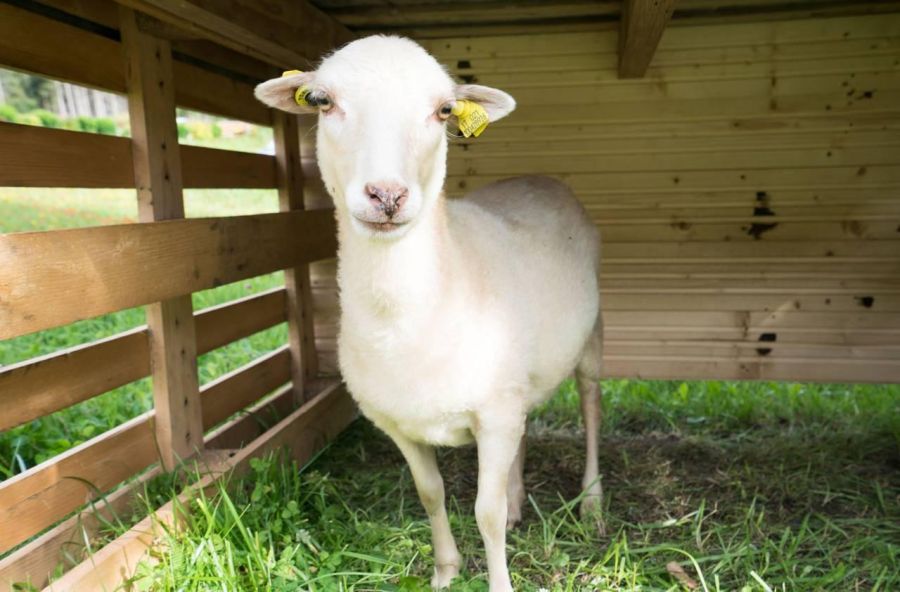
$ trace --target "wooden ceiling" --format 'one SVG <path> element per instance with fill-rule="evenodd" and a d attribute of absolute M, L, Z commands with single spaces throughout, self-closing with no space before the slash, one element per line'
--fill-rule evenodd
<path fill-rule="evenodd" d="M 511 1 L 473 0 L 306 0 L 355 34 L 394 33 L 420 38 L 540 33 L 583 30 L 620 29 L 620 54 L 619 75 L 623 78 L 643 77 L 666 26 L 776 19 L 804 18 L 900 11 L 900 0 L 517 0 Z"/>
<path fill-rule="evenodd" d="M 617 28 L 623 11 L 623 0 L 517 0 L 513 1 L 471 0 L 310 0 L 313 4 L 352 30 L 359 33 L 392 32 L 418 37 L 527 33 L 538 31 Z M 672 21 L 674 25 L 746 20 L 762 20 L 900 11 L 900 0 L 677 0 Z"/>

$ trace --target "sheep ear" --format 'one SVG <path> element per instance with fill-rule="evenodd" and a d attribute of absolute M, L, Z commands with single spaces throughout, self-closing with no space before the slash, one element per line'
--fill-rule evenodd
<path fill-rule="evenodd" d="M 303 114 L 316 112 L 315 107 L 298 104 L 294 97 L 298 88 L 311 86 L 314 82 L 315 72 L 286 73 L 281 77 L 269 80 L 258 85 L 255 89 L 255 95 L 257 99 L 269 106 L 286 112 Z"/>
<path fill-rule="evenodd" d="M 466 99 L 480 104 L 486 111 L 491 122 L 501 119 L 513 111 L 516 107 L 516 103 L 512 96 L 500 90 L 485 86 L 479 85 L 466 84 L 457 86 L 455 94 L 457 99 Z"/>

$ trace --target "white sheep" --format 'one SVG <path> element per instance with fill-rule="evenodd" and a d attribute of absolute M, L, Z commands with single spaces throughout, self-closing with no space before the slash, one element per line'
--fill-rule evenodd
<path fill-rule="evenodd" d="M 443 484 L 432 448 L 477 442 L 479 469 L 475 514 L 485 544 L 491 592 L 511 591 L 505 552 L 505 529 L 519 521 L 525 496 L 522 479 L 526 414 L 553 394 L 558 385 L 575 371 L 586 425 L 587 457 L 583 483 L 587 509 L 598 509 L 601 495 L 597 459 L 602 335 L 598 292 L 599 242 L 597 231 L 570 190 L 561 183 L 545 177 L 521 177 L 490 184 L 461 199 L 446 199 L 442 190 L 446 174 L 447 140 L 446 125 L 462 105 L 480 104 L 492 123 L 513 111 L 516 102 L 504 92 L 479 85 L 457 85 L 435 59 L 416 43 L 402 37 L 373 36 L 354 41 L 326 58 L 315 72 L 289 74 L 259 85 L 256 97 L 271 106 L 296 114 L 318 109 L 317 156 L 324 182 L 335 202 L 339 236 L 339 277 L 341 313 L 338 359 L 344 379 L 363 413 L 392 438 L 408 462 L 432 528 L 435 563 L 433 587 L 446 588 L 462 564 L 446 515 Z"/>

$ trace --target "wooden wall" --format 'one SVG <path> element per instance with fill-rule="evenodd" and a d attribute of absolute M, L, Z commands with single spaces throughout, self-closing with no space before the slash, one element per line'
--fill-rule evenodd
<path fill-rule="evenodd" d="M 602 231 L 605 261 L 602 282 L 607 330 L 607 375 L 695 379 L 772 379 L 875 382 L 900 380 L 900 65 L 900 14 L 669 28 L 644 80 L 617 80 L 617 33 L 613 31 L 537 35 L 430 39 L 424 44 L 461 79 L 501 87 L 519 99 L 519 110 L 478 139 L 453 143 L 447 189 L 453 197 L 490 181 L 517 174 L 540 173 L 561 177 L 573 187 Z M 334 282 L 321 270 L 315 279 L 323 369 L 334 368 Z"/>

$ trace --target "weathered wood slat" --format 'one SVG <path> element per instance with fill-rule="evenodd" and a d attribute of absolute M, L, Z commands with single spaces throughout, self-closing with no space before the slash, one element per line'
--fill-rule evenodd
<path fill-rule="evenodd" d="M 146 413 L 0 484 L 0 520 L 11 526 L 0 531 L 0 554 L 56 522 L 100 493 L 143 470 L 160 459 L 154 437 L 155 411 Z M 216 425 L 279 386 L 290 380 L 289 357 L 285 348 L 280 348 L 202 387 L 201 402 L 203 431 Z"/>
<path fill-rule="evenodd" d="M 620 78 L 639 78 L 644 75 L 659 44 L 666 26 L 671 18 L 675 8 L 675 0 L 623 0 L 619 33 L 619 65 L 618 72 Z"/>
<path fill-rule="evenodd" d="M 749 192 L 806 189 L 898 188 L 897 180 L 900 176 L 900 165 L 876 165 L 870 166 L 797 167 L 788 168 L 742 169 L 738 168 L 714 170 L 693 169 L 689 170 L 655 170 L 573 174 L 559 175 L 578 195 L 583 190 L 591 191 L 600 188 L 608 192 L 622 191 L 643 193 L 668 189 L 679 189 L 683 191 L 720 191 L 743 190 Z M 454 196 L 509 176 L 505 175 L 450 175 L 447 181 L 448 191 Z"/>
<path fill-rule="evenodd" d="M 660 43 L 657 54 L 662 59 L 671 51 L 696 50 L 708 53 L 732 47 L 756 47 L 762 52 L 766 46 L 780 48 L 796 44 L 825 43 L 838 44 L 850 39 L 867 39 L 895 37 L 897 24 L 900 19 L 896 13 L 877 16 L 847 16 L 840 18 L 816 18 L 767 22 L 734 23 L 726 26 L 670 27 Z M 571 31 L 562 36 L 558 32 L 515 36 L 505 35 L 461 36 L 443 35 L 443 39 L 427 40 L 427 46 L 438 56 L 447 58 L 486 57 L 498 55 L 498 47 L 502 47 L 504 56 L 595 54 L 617 55 L 618 49 L 618 32 L 613 28 L 607 31 Z M 685 0 L 680 0 L 677 5 L 684 5 Z"/>
<path fill-rule="evenodd" d="M 660 149 L 644 154 L 624 153 L 574 153 L 560 149 L 549 154 L 507 154 L 495 152 L 492 156 L 458 154 L 447 169 L 449 175 L 521 175 L 522 167 L 531 162 L 555 171 L 555 175 L 636 171 L 646 172 L 664 170 L 669 171 L 694 170 L 702 158 L 704 170 L 733 170 L 738 162 L 744 171 L 790 168 L 813 168 L 885 165 L 892 165 L 900 161 L 900 142 L 895 134 L 892 142 L 857 148 L 846 148 L 829 146 L 785 148 L 775 145 L 753 150 L 735 146 L 730 149 L 713 146 L 697 151 L 672 149 L 668 152 Z"/>
<path fill-rule="evenodd" d="M 57 525 L 32 541 L 0 560 L 0 586 L 11 586 L 17 582 L 29 581 L 38 588 L 46 586 L 50 576 L 61 566 L 65 572 L 85 556 L 85 540 L 94 540 L 97 534 L 106 524 L 127 512 L 141 493 L 146 482 L 162 472 L 157 465 L 143 473 L 141 477 L 122 487 Z M 240 448 L 260 436 L 264 432 L 263 425 L 274 425 L 292 411 L 291 388 L 287 386 L 247 409 L 247 413 L 205 434 L 207 449 Z M 200 467 L 206 466 L 201 459 Z"/>
<path fill-rule="evenodd" d="M 611 294 L 603 294 L 604 310 L 628 311 L 669 309 L 675 311 L 697 311 L 708 310 L 731 311 L 773 311 L 793 308 L 797 310 L 820 312 L 848 312 L 869 310 L 884 312 L 900 312 L 900 297 L 896 294 L 870 294 L 868 290 L 861 290 L 856 293 L 816 293 L 812 294 L 758 293 L 696 293 L 672 291 L 667 293 L 634 293 L 625 291 Z"/>
<path fill-rule="evenodd" d="M 333 213 L 327 210 L 223 218 L 182 220 L 36 233 L 0 235 L 0 317 L 0 340 L 151 302 L 158 301 L 296 265 L 334 256 L 336 243 Z"/>
<path fill-rule="evenodd" d="M 195 316 L 197 331 L 197 348 L 200 355 L 283 322 L 286 318 L 285 309 L 285 291 L 279 287 L 267 291 L 198 311 Z"/>
<path fill-rule="evenodd" d="M 316 60 L 325 53 L 353 39 L 354 35 L 342 24 L 305 0 L 268 6 L 249 0 L 237 0 L 225 5 L 215 0 L 187 0 L 175 3 L 165 0 L 118 0 L 121 4 L 129 6 L 182 30 L 196 34 L 240 53 L 283 68 L 297 67 Z M 298 35 L 296 30 L 302 30 L 304 34 Z"/>
<path fill-rule="evenodd" d="M 119 12 L 132 140 L 132 156 L 138 206 L 138 216 L 141 223 L 185 218 L 180 150 L 175 117 L 176 110 L 171 45 L 169 41 L 150 34 L 142 29 L 138 14 L 122 7 Z M 169 470 L 201 451 L 203 444 L 198 370 L 196 365 L 197 345 L 191 294 L 178 294 L 168 298 L 150 302 L 146 308 L 151 376 L 155 418 L 154 435 L 163 466 Z"/>
<path fill-rule="evenodd" d="M 0 521 L 5 525 L 0 531 L 0 554 L 53 524 L 94 497 L 94 492 L 105 492 L 118 483 L 136 474 L 158 460 L 157 451 L 153 437 L 154 425 L 152 414 L 148 412 L 29 470 L 0 483 Z"/>
<path fill-rule="evenodd" d="M 824 41 L 777 45 L 759 44 L 717 47 L 672 49 L 656 54 L 649 72 L 666 78 L 684 73 L 695 75 L 705 72 L 758 72 L 766 65 L 771 72 L 826 71 L 834 65 L 867 65 L 863 58 L 891 56 L 900 51 L 896 37 L 888 34 L 880 37 L 861 38 L 857 37 L 845 39 L 838 43 Z M 576 43 L 571 43 L 569 52 L 556 54 L 502 52 L 491 55 L 473 55 L 463 59 L 449 52 L 439 44 L 436 48 L 431 41 L 427 45 L 445 60 L 453 75 L 498 76 L 522 75 L 552 72 L 562 75 L 573 72 L 594 73 L 603 72 L 614 73 L 617 67 L 617 55 L 611 52 L 583 49 Z"/>
<path fill-rule="evenodd" d="M 6 66 L 84 85 L 121 93 L 125 92 L 125 75 L 120 44 L 112 39 L 52 20 L 5 3 L 0 5 L 0 62 Z M 252 85 L 182 62 L 174 62 L 174 69 L 176 101 L 181 106 L 266 125 L 271 123 L 270 111 L 253 98 Z"/>
<path fill-rule="evenodd" d="M 605 356 L 603 375 L 610 378 L 630 378 L 680 380 L 695 380 L 701 377 L 705 380 L 747 380 L 794 381 L 844 383 L 850 382 L 873 383 L 895 383 L 900 381 L 900 365 L 896 361 L 842 360 L 822 360 L 817 358 L 768 360 L 759 356 L 711 358 L 703 356 L 690 356 L 687 351 L 684 356 L 672 357 L 640 356 Z M 320 361 L 323 372 L 338 373 L 336 355 L 333 349 L 319 347 Z"/>
<path fill-rule="evenodd" d="M 867 360 L 877 364 L 893 362 L 900 365 L 900 344 L 860 344 L 856 345 L 805 343 L 727 341 L 706 339 L 679 339 L 667 336 L 662 338 L 630 339 L 626 340 L 606 339 L 604 346 L 604 355 L 614 358 L 620 356 L 644 356 L 661 358 L 676 357 L 688 352 L 693 356 L 712 359 L 725 357 L 736 358 L 744 357 L 779 361 L 783 359 L 821 359 L 824 365 L 834 361 Z"/>
<path fill-rule="evenodd" d="M 150 365 L 146 326 L 141 326 L 125 333 L 3 368 L 0 372 L 0 404 L 5 410 L 0 419 L 0 430 L 5 430 L 60 410 L 149 375 Z M 285 293 L 283 289 L 276 289 L 200 311 L 195 315 L 197 334 L 197 353 L 202 354 L 270 327 L 285 320 Z"/>
<path fill-rule="evenodd" d="M 207 429 L 218 424 L 259 398 L 291 380 L 289 346 L 283 346 L 259 358 L 253 362 L 204 385 L 202 389 L 203 397 L 203 426 Z"/>
<path fill-rule="evenodd" d="M 95 540 L 98 533 L 110 523 L 128 512 L 149 480 L 161 474 L 161 469 L 157 467 L 145 472 L 138 478 L 97 501 L 84 510 L 73 515 L 0 560 L 0 587 L 11 590 L 16 583 L 27 582 L 38 588 L 44 588 L 59 567 L 66 570 L 84 558 L 85 540 Z"/>
<path fill-rule="evenodd" d="M 900 366 L 895 361 L 875 362 L 864 360 L 830 360 L 826 363 L 816 358 L 775 360 L 761 360 L 757 357 L 737 358 L 712 358 L 701 356 L 659 357 L 634 355 L 630 356 L 609 356 L 604 359 L 604 375 L 611 377 L 621 377 L 653 379 L 675 379 L 692 380 L 699 376 L 715 380 L 751 380 L 841 382 L 887 383 L 900 381 Z"/>
<path fill-rule="evenodd" d="M 294 408 L 293 385 L 289 384 L 278 389 L 271 395 L 250 406 L 237 417 L 208 432 L 206 438 L 207 449 L 234 449 L 241 448 L 264 433 L 269 428 L 291 413 Z"/>
<path fill-rule="evenodd" d="M 127 138 L 60 130 L 0 122 L 0 158 L 4 164 L 0 171 L 0 186 L 37 187 L 130 188 L 135 186 L 132 158 L 131 141 Z M 181 146 L 184 188 L 275 188 L 275 162 L 272 156 L 191 146 Z"/>
<path fill-rule="evenodd" d="M 291 371 L 295 402 L 300 404 L 306 397 L 306 383 L 314 379 L 318 373 L 316 366 L 315 339 L 309 264 L 302 264 L 285 270 L 285 280 L 288 320 L 288 330 L 291 358 Z M 301 153 L 299 117 L 279 112 L 274 119 L 274 135 L 278 177 L 279 211 L 287 212 L 307 209 L 304 191 L 305 183 Z"/>
<path fill-rule="evenodd" d="M 896 122 L 888 129 L 876 129 L 887 126 L 883 118 L 881 124 L 861 118 L 854 121 L 831 121 L 824 119 L 810 121 L 817 125 L 803 130 L 770 129 L 734 131 L 733 122 L 727 131 L 708 129 L 674 129 L 643 130 L 636 126 L 629 132 L 623 127 L 603 132 L 571 134 L 567 137 L 543 137 L 540 146 L 510 138 L 498 137 L 502 132 L 478 138 L 477 141 L 465 140 L 454 141 L 449 145 L 453 157 L 503 160 L 511 156 L 530 157 L 552 155 L 584 156 L 597 155 L 613 156 L 626 154 L 638 157 L 656 154 L 688 153 L 697 155 L 722 151 L 737 152 L 765 151 L 770 149 L 787 150 L 827 150 L 835 148 L 849 148 L 856 149 L 874 146 L 897 146 L 900 122 Z M 848 135 L 849 122 L 861 128 Z"/>

